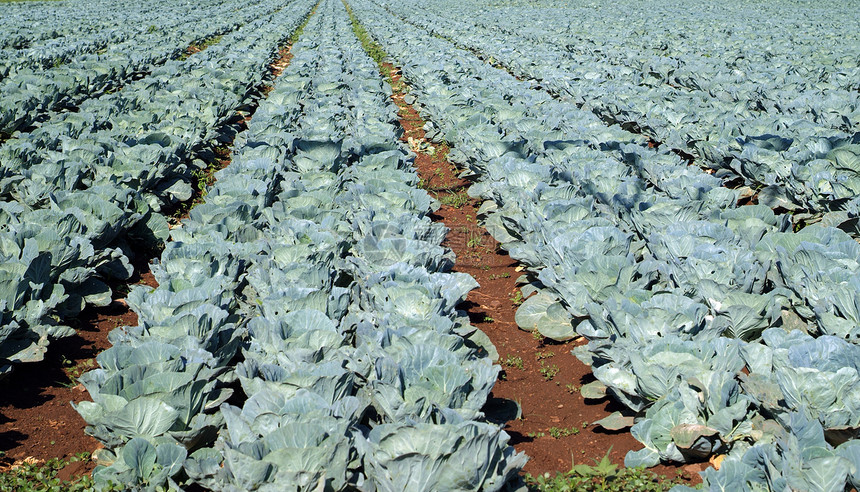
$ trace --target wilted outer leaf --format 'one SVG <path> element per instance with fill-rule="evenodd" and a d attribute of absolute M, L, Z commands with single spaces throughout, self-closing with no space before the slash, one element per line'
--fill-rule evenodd
<path fill-rule="evenodd" d="M 515 316 L 515 321 L 520 328 L 527 331 L 533 331 L 537 329 L 539 321 L 546 313 L 550 305 L 557 302 L 556 298 L 542 292 L 540 292 L 535 295 L 526 299 L 518 309 Z"/>
<path fill-rule="evenodd" d="M 515 319 L 520 328 L 527 331 L 537 330 L 543 336 L 559 341 L 567 341 L 577 336 L 573 328 L 570 315 L 556 298 L 545 293 L 540 292 L 525 301 L 516 312 Z"/>
<path fill-rule="evenodd" d="M 702 437 L 712 437 L 718 435 L 718 431 L 703 425 L 695 424 L 681 424 L 676 426 L 671 430 L 671 434 L 673 441 L 679 448 L 686 449 L 691 449 L 698 439 Z"/>
<path fill-rule="evenodd" d="M 634 423 L 634 417 L 630 416 L 625 416 L 618 412 L 613 412 L 613 413 L 604 418 L 594 422 L 593 423 L 605 429 L 614 431 L 623 429 L 632 426 Z"/>
<path fill-rule="evenodd" d="M 593 382 L 586 384 L 581 387 L 580 392 L 583 398 L 588 399 L 601 399 L 606 397 L 607 388 L 602 382 L 598 381 L 593 381 Z"/>

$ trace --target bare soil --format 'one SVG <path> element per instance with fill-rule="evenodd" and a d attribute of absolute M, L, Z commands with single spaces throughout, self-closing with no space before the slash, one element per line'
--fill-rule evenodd
<path fill-rule="evenodd" d="M 98 353 L 110 347 L 107 336 L 115 327 L 137 324 L 137 317 L 115 290 L 114 301 L 108 306 L 101 308 L 88 308 L 68 323 L 78 331 L 74 336 L 52 341 L 43 362 L 19 365 L 13 374 L 0 383 L 0 392 L 4 397 L 0 402 L 0 449 L 6 453 L 0 458 L 0 471 L 28 460 L 42 462 L 54 458 L 69 458 L 80 453 L 91 452 L 101 446 L 96 440 L 85 434 L 86 423 L 69 403 L 92 401 L 85 389 L 75 379 L 83 373 L 98 366 L 94 360 Z M 154 279 L 144 262 L 131 283 L 154 286 Z M 90 472 L 94 465 L 87 461 L 70 464 L 74 470 L 63 470 L 64 474 L 79 475 Z"/>

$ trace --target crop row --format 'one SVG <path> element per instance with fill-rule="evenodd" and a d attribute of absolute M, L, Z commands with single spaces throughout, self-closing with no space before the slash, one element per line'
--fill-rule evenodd
<path fill-rule="evenodd" d="M 690 53 L 680 46 L 705 45 L 715 38 L 713 33 L 694 33 L 664 49 L 645 50 L 623 44 L 609 53 L 597 48 L 589 53 L 582 53 L 567 33 L 548 19 L 540 37 L 533 31 L 520 35 L 521 20 L 497 15 L 494 11 L 480 15 L 480 5 L 464 2 L 424 2 L 417 9 L 398 4 L 388 7 L 407 20 L 477 52 L 600 116 L 604 121 L 637 130 L 667 147 L 696 157 L 699 165 L 712 169 L 724 181 L 747 185 L 758 202 L 804 214 L 794 219 L 819 220 L 826 213 L 826 223 L 836 226 L 843 223 L 855 233 L 860 207 L 860 105 L 858 53 L 847 40 L 842 47 L 826 35 L 834 26 L 812 25 L 804 27 L 810 36 L 790 41 L 779 39 L 771 40 L 778 48 L 766 48 L 764 55 L 753 47 L 724 49 L 719 45 L 701 49 L 704 53 Z M 793 39 L 796 30 L 788 27 L 808 14 L 799 8 L 767 31 Z M 594 43 L 611 44 L 608 35 L 595 27 Z M 737 40 L 741 34 L 720 34 L 717 39 Z M 717 25 L 736 26 L 735 15 Z M 660 22 L 660 29 L 673 30 L 674 22 Z M 803 64 L 792 63 L 793 57 L 805 60 Z M 843 26 L 847 36 L 851 27 Z"/>
<path fill-rule="evenodd" d="M 0 358 L 4 359 L 3 372 L 11 370 L 10 362 L 40 360 L 50 338 L 68 335 L 74 331 L 61 324 L 64 318 L 78 314 L 87 304 L 105 305 L 111 302 L 111 290 L 106 282 L 112 279 L 126 280 L 132 273 L 131 260 L 133 248 L 153 248 L 168 238 L 168 223 L 161 213 L 163 206 L 191 198 L 193 173 L 206 165 L 197 155 L 217 143 L 223 125 L 254 98 L 285 35 L 311 7 L 306 5 L 281 10 L 270 16 L 266 14 L 224 37 L 219 44 L 185 60 L 168 62 L 147 77 L 127 85 L 122 91 L 89 101 L 76 112 L 57 116 L 32 133 L 21 134 L 0 149 L 3 166 L 0 178 L 0 244 L 3 267 L 0 271 L 0 308 L 3 314 L 0 335 Z"/>
<path fill-rule="evenodd" d="M 455 307 L 477 283 L 466 274 L 448 273 L 454 261 L 450 251 L 439 246 L 447 230 L 428 219 L 435 202 L 416 186 L 419 180 L 411 166 L 414 157 L 398 140 L 397 112 L 374 64 L 354 37 L 343 5 L 336 0 L 323 0 L 291 51 L 294 57 L 235 144 L 231 165 L 218 173 L 215 185 L 173 236 L 154 271 L 160 287 L 138 287 L 128 296 L 140 324 L 111 332 L 113 347 L 97 357 L 101 367 L 81 378 L 95 401 L 77 405 L 92 434 L 106 445 L 94 475 L 99 484 L 125 483 L 151 490 L 163 485 L 182 486 L 192 482 L 213 490 L 499 490 L 520 469 L 526 458 L 514 452 L 498 425 L 487 423 L 480 412 L 499 373 L 480 344 L 484 338 Z"/>
<path fill-rule="evenodd" d="M 99 53 L 84 53 L 59 66 L 48 69 L 20 69 L 0 83 L 0 137 L 13 135 L 17 130 L 27 131 L 47 118 L 81 118 L 58 111 L 77 111 L 82 104 L 106 93 L 115 92 L 131 81 L 147 75 L 167 62 L 178 58 L 188 46 L 235 30 L 238 26 L 270 14 L 278 8 L 276 2 L 264 2 L 248 5 L 238 17 L 232 11 L 238 4 L 227 2 L 183 14 L 183 21 L 177 22 L 174 12 L 168 11 L 148 18 L 154 28 L 142 31 L 122 42 L 112 44 Z"/>
<path fill-rule="evenodd" d="M 738 207 L 740 192 L 723 187 L 720 179 L 687 164 L 670 151 L 649 149 L 645 139 L 605 125 L 592 112 L 554 98 L 477 59 L 473 54 L 408 23 L 398 23 L 390 12 L 370 0 L 355 1 L 356 16 L 401 69 L 423 114 L 433 121 L 428 134 L 453 144 L 451 158 L 470 170 L 477 181 L 469 193 L 486 201 L 480 209 L 487 229 L 531 272 L 523 278 L 527 299 L 516 313 L 519 326 L 561 341 L 581 334 L 591 342 L 574 353 L 591 366 L 599 381 L 582 389 L 587 398 L 609 394 L 627 408 L 600 423 L 611 429 L 628 427 L 645 448 L 626 457 L 629 465 L 654 465 L 661 461 L 685 462 L 728 453 L 722 469 L 705 473 L 710 485 L 741 489 L 747 483 L 802 490 L 841 490 L 860 464 L 856 436 L 860 423 L 860 406 L 857 402 L 860 320 L 860 246 L 842 230 L 815 225 L 793 232 L 789 218 L 761 205 Z"/>
<path fill-rule="evenodd" d="M 61 43 L 81 34 L 82 30 L 91 31 L 98 31 L 117 27 L 124 19 L 115 0 L 91 0 L 86 8 L 67 8 L 67 4 L 60 4 L 48 2 L 35 2 L 26 4 L 11 2 L 3 6 L 3 15 L 0 20 L 0 50 L 21 50 L 33 46 L 48 46 L 54 43 Z"/>
<path fill-rule="evenodd" d="M 13 43 L 18 48 L 10 47 L 0 50 L 0 81 L 21 71 L 27 71 L 31 75 L 36 75 L 41 71 L 72 62 L 80 55 L 106 53 L 110 46 L 124 43 L 135 37 L 159 31 L 168 35 L 173 28 L 188 23 L 188 16 L 196 16 L 195 21 L 202 21 L 218 4 L 194 7 L 181 3 L 153 3 L 123 8 L 116 4 L 91 1 L 83 11 L 100 16 L 91 23 L 69 14 L 71 9 L 63 9 L 67 22 L 73 26 L 72 35 L 60 35 L 40 42 L 36 40 L 42 30 L 58 34 L 58 26 L 45 24 L 44 17 L 51 15 L 45 11 L 54 8 L 49 4 L 30 4 L 30 13 L 35 17 L 41 15 L 43 19 L 17 19 L 13 12 L 4 12 L 4 20 L 12 20 L 7 28 L 14 26 L 30 28 L 32 41 Z M 152 40 L 144 36 L 141 42 L 151 44 Z"/>

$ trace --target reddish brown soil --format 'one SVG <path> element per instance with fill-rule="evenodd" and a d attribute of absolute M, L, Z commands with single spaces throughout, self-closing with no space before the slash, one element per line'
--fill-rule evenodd
<path fill-rule="evenodd" d="M 76 382 L 76 377 L 96 367 L 95 356 L 110 345 L 107 340 L 108 333 L 116 327 L 137 324 L 137 315 L 131 311 L 115 288 L 114 303 L 104 308 L 88 308 L 78 317 L 68 322 L 78 331 L 74 336 L 52 341 L 43 362 L 19 365 L 11 376 L 0 382 L 0 394 L 5 395 L 0 404 L 0 449 L 6 453 L 0 460 L 0 471 L 29 458 L 40 462 L 55 458 L 67 458 L 83 452 L 91 452 L 100 446 L 98 442 L 84 433 L 85 422 L 69 403 L 91 400 L 84 387 Z M 153 286 L 155 282 L 145 261 L 137 265 L 139 271 L 130 282 Z M 74 463 L 62 472 L 64 478 L 89 472 L 94 465 L 89 461 Z"/>
<path fill-rule="evenodd" d="M 195 45 L 189 45 L 184 51 L 185 56 L 190 56 L 197 53 L 201 52 L 202 50 L 199 46 Z"/>
<path fill-rule="evenodd" d="M 183 50 L 179 57 L 180 60 L 184 60 L 191 56 L 200 52 L 217 43 L 217 40 L 215 43 L 216 38 L 220 39 L 220 36 L 213 35 L 202 39 L 197 42 L 191 44 Z"/>
<path fill-rule="evenodd" d="M 455 177 L 460 173 L 444 158 L 448 147 L 424 141 L 423 121 L 414 108 L 403 101 L 405 87 L 396 68 L 386 63 L 383 72 L 390 72 L 394 94 L 392 98 L 399 107 L 399 118 L 405 131 L 402 140 L 408 142 L 417 155 L 415 165 L 426 190 L 447 203 L 436 212 L 434 219 L 443 222 L 450 230 L 446 243 L 457 255 L 455 270 L 472 275 L 480 284 L 460 307 L 468 312 L 472 323 L 487 334 L 497 348 L 504 371 L 494 388 L 485 411 L 491 420 L 507 421 L 505 429 L 511 437 L 511 444 L 519 451 L 524 451 L 531 458 L 523 471 L 534 475 L 567 471 L 573 462 L 590 464 L 608 454 L 613 462 L 621 464 L 626 453 L 643 447 L 627 431 L 607 432 L 590 424 L 619 409 L 610 401 L 586 402 L 577 391 L 582 385 L 594 380 L 590 369 L 569 353 L 573 347 L 583 342 L 555 343 L 518 329 L 513 317 L 517 307 L 517 279 L 521 274 L 518 263 L 499 248 L 499 244 L 476 221 L 479 202 L 464 195 L 469 182 Z M 692 484 L 702 482 L 697 473 L 705 468 L 706 463 L 683 467 L 659 466 L 652 470 L 669 478 L 680 477 Z M 551 437 L 550 428 L 565 430 L 572 435 L 558 438 Z M 512 402 L 519 404 L 522 410 L 521 419 L 511 413 Z M 434 155 L 420 150 L 427 145 L 435 147 Z M 460 201 L 449 199 L 451 193 L 463 195 Z"/>

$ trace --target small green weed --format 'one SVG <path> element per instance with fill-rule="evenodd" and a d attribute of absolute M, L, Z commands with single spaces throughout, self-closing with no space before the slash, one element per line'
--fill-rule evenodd
<path fill-rule="evenodd" d="M 514 306 L 518 306 L 522 304 L 524 302 L 524 298 L 522 293 L 518 288 L 510 299 L 512 303 Z"/>
<path fill-rule="evenodd" d="M 89 460 L 89 453 L 81 453 L 67 460 L 56 458 L 43 462 L 24 462 L 14 468 L 0 474 L 0 490 L 25 492 L 30 491 L 60 491 L 73 492 L 92 491 L 94 484 L 92 478 L 86 475 L 67 481 L 60 480 L 57 475 L 60 470 L 70 463 Z"/>
<path fill-rule="evenodd" d="M 518 356 L 508 355 L 502 362 L 503 365 L 514 368 L 522 370 L 524 369 L 524 362 L 522 358 Z"/>
<path fill-rule="evenodd" d="M 554 364 L 549 366 L 545 365 L 544 361 L 541 361 L 541 367 L 539 370 L 545 381 L 551 381 L 558 374 L 559 370 L 558 366 Z"/>
<path fill-rule="evenodd" d="M 535 353 L 535 355 L 537 360 L 541 360 L 548 359 L 555 356 L 554 352 L 550 351 L 543 352 L 539 351 Z"/>
<path fill-rule="evenodd" d="M 440 203 L 443 205 L 458 209 L 463 207 L 468 203 L 470 199 L 467 193 L 464 191 L 455 192 L 451 191 L 445 195 L 441 195 L 437 197 Z"/>
<path fill-rule="evenodd" d="M 467 242 L 467 247 L 474 249 L 478 248 L 482 243 L 482 237 L 479 235 L 471 235 Z"/>
<path fill-rule="evenodd" d="M 580 431 L 580 429 L 574 426 L 566 428 L 552 427 L 549 430 L 549 435 L 555 439 L 559 439 L 565 437 L 578 434 Z"/>
<path fill-rule="evenodd" d="M 96 360 L 93 358 L 80 361 L 77 363 L 61 355 L 61 363 L 70 382 L 64 384 L 68 386 L 76 386 L 81 375 L 97 367 Z"/>
<path fill-rule="evenodd" d="M 620 468 L 610 461 L 608 452 L 600 461 L 595 460 L 595 465 L 579 464 L 573 464 L 571 470 L 565 473 L 558 473 L 553 477 L 546 473 L 537 477 L 527 474 L 525 480 L 529 489 L 539 492 L 665 492 L 678 485 L 686 483 L 679 478 L 669 479 L 664 476 L 656 474 L 643 468 Z"/>
<path fill-rule="evenodd" d="M 432 184 L 436 179 L 440 179 L 444 178 L 444 172 L 441 168 L 437 168 L 427 179 L 421 178 L 419 182 L 419 187 L 428 191 L 433 189 Z"/>
<path fill-rule="evenodd" d="M 207 192 L 207 188 L 212 180 L 212 174 L 207 170 L 200 169 L 192 171 L 192 175 L 196 181 L 195 186 L 200 192 L 202 196 L 206 196 Z"/>

